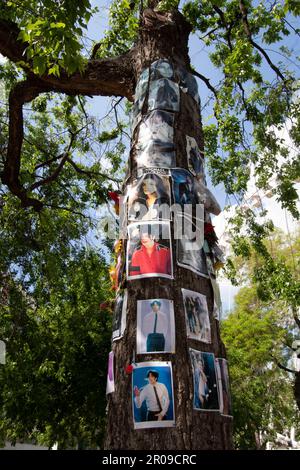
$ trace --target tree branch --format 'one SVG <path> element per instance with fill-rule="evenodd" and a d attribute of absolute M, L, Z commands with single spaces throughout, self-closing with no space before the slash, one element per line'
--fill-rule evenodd
<path fill-rule="evenodd" d="M 243 26 L 244 26 L 244 30 L 249 41 L 252 45 L 254 47 L 264 56 L 267 62 L 272 69 L 276 74 L 279 78 L 280 77 L 283 82 L 286 83 L 286 79 L 285 78 L 277 66 L 273 63 L 268 55 L 262 47 L 260 46 L 253 40 L 252 35 L 248 21 L 247 10 L 247 9 L 243 1 L 244 0 L 239 0 L 239 5 L 242 16 Z"/>
<path fill-rule="evenodd" d="M 67 149 L 64 153 L 62 157 L 61 161 L 53 173 L 46 178 L 41 180 L 42 181 L 37 182 L 30 186 L 28 190 L 29 192 L 56 179 L 61 171 L 69 156 L 70 151 L 75 140 L 78 134 L 83 130 L 85 126 L 75 132 L 70 132 L 71 134 L 71 138 Z"/>
<path fill-rule="evenodd" d="M 297 373 L 297 371 L 290 369 L 281 364 L 274 356 L 271 356 L 272 358 L 275 362 L 277 366 L 281 369 L 286 371 L 287 372 L 292 373 L 296 375 Z"/>
<path fill-rule="evenodd" d="M 6 159 L 4 164 L 4 168 L 1 174 L 1 180 L 3 184 L 7 185 L 11 192 L 20 199 L 23 207 L 33 206 L 37 211 L 41 210 L 42 206 L 41 202 L 28 196 L 25 189 L 22 185 L 19 178 L 21 159 L 21 150 L 24 132 L 23 129 L 23 113 L 22 109 L 24 103 L 28 102 L 37 97 L 40 92 L 39 88 L 35 86 L 35 84 L 29 81 L 24 81 L 16 84 L 9 96 L 9 135 L 7 153 Z"/>
<path fill-rule="evenodd" d="M 38 212 L 43 206 L 42 202 L 29 196 L 21 183 L 19 178 L 21 162 L 21 151 L 24 134 L 23 125 L 23 105 L 31 101 L 41 93 L 51 91 L 65 93 L 71 95 L 81 95 L 124 96 L 131 100 L 133 99 L 134 83 L 133 61 L 132 56 L 134 49 L 119 57 L 110 59 L 92 60 L 88 61 L 85 71 L 81 74 L 77 72 L 68 77 L 67 72 L 62 72 L 59 78 L 46 74 L 40 77 L 35 76 L 31 71 L 32 65 L 31 61 L 26 58 L 26 49 L 29 44 L 18 41 L 19 29 L 13 22 L 0 19 L 0 53 L 12 61 L 21 65 L 28 78 L 24 81 L 17 83 L 10 93 L 9 100 L 9 139 L 6 159 L 1 177 L 2 183 L 8 186 L 11 192 L 20 199 L 23 207 L 33 206 Z M 28 190 L 32 190 L 55 179 L 61 170 L 68 156 L 66 153 L 54 174 L 42 181 L 33 184 Z"/>
<path fill-rule="evenodd" d="M 206 85 L 209 90 L 213 93 L 217 101 L 218 101 L 218 95 L 217 91 L 211 84 L 209 79 L 200 73 L 192 69 L 190 69 L 190 72 L 194 75 L 201 79 Z"/>
<path fill-rule="evenodd" d="M 199 38 L 201 40 L 202 40 L 208 36 L 212 34 L 217 30 L 219 29 L 219 26 L 218 26 L 214 28 L 208 32 L 203 36 L 200 37 L 199 35 Z"/>
<path fill-rule="evenodd" d="M 295 33 L 297 35 L 300 37 L 300 35 L 297 29 L 295 29 L 284 17 L 283 20 Z"/>
<path fill-rule="evenodd" d="M 122 56 L 114 58 L 94 60 L 89 60 L 85 70 L 82 74 L 77 72 L 69 76 L 66 72 L 62 71 L 59 78 L 52 75 L 45 74 L 40 77 L 35 77 L 31 75 L 32 62 L 26 58 L 26 49 L 29 43 L 23 43 L 17 39 L 20 31 L 17 25 L 11 22 L 4 20 L 0 20 L 0 53 L 12 61 L 20 64 L 29 77 L 34 77 L 37 85 L 41 88 L 41 92 L 46 91 L 53 91 L 60 92 L 72 95 L 79 94 L 85 95 L 118 96 L 124 96 L 131 100 L 133 99 L 134 76 L 132 66 L 131 58 L 132 52 L 130 51 Z"/>
<path fill-rule="evenodd" d="M 48 166 L 55 161 L 56 161 L 62 158 L 64 154 L 59 154 L 61 155 L 54 156 L 50 159 L 44 162 L 42 162 L 36 165 L 34 169 L 34 170 L 38 170 L 38 169 L 43 167 L 44 166 Z M 45 153 L 48 153 L 39 147 L 35 145 L 39 150 Z M 24 140 L 29 141 L 24 138 Z"/>
<path fill-rule="evenodd" d="M 76 171 L 77 172 L 91 177 L 96 176 L 105 178 L 118 183 L 121 183 L 122 181 L 118 179 L 112 177 L 106 174 L 102 173 L 95 172 L 87 170 L 84 170 L 77 165 L 72 159 L 68 157 L 67 160 L 67 162 L 71 164 Z"/>

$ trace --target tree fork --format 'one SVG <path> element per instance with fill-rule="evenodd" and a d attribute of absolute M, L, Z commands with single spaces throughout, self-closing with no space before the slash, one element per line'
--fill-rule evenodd
<path fill-rule="evenodd" d="M 176 265 L 176 247 L 172 236 L 174 280 L 158 278 L 125 281 L 128 295 L 126 329 L 123 338 L 113 343 L 113 349 L 115 356 L 115 392 L 108 396 L 108 421 L 105 449 L 160 450 L 232 449 L 232 419 L 210 411 L 197 411 L 193 409 L 193 378 L 189 352 L 189 347 L 206 352 L 213 352 L 216 357 L 225 357 L 225 348 L 220 338 L 219 323 L 213 316 L 213 293 L 210 280 L 199 276 L 192 272 Z M 175 418 L 176 424 L 174 428 L 139 429 L 135 431 L 133 424 L 131 376 L 125 373 L 125 367 L 134 359 L 136 363 L 155 360 L 171 362 L 173 371 Z M 151 9 L 146 9 L 141 20 L 140 39 L 136 47 L 136 54 L 134 60 L 136 76 L 138 78 L 142 70 L 160 58 L 168 59 L 175 69 L 179 66 L 189 70 L 190 64 L 188 53 L 188 39 L 191 28 L 179 12 L 166 13 L 156 12 Z M 136 341 L 137 300 L 160 298 L 173 300 L 175 309 L 176 354 L 163 353 L 135 355 Z M 189 135 L 195 138 L 199 147 L 203 151 L 203 135 L 198 106 L 191 96 L 180 91 L 180 112 L 175 113 L 174 140 L 176 151 L 176 166 L 187 169 L 186 147 L 185 136 Z M 181 288 L 193 290 L 206 296 L 211 326 L 212 342 L 208 344 L 186 338 L 185 316 Z M 131 183 L 137 176 L 135 159 L 137 139 L 137 133 L 133 132 L 129 163 L 130 173 L 126 183 Z M 146 114 L 145 103 L 141 114 Z"/>

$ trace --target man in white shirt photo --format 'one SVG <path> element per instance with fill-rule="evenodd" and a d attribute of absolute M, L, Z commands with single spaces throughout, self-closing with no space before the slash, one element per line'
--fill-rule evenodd
<path fill-rule="evenodd" d="M 158 300 L 153 300 L 150 305 L 152 310 L 147 314 L 145 316 L 142 321 L 142 333 L 145 340 L 144 344 L 146 343 L 146 352 L 152 352 L 165 351 L 166 340 L 169 328 L 169 320 L 168 315 L 160 310 L 161 306 L 161 302 Z"/>
<path fill-rule="evenodd" d="M 147 377 L 149 381 L 149 384 L 139 390 L 137 386 L 134 387 L 134 391 L 135 399 L 134 397 L 135 404 L 137 408 L 141 408 L 144 401 L 146 401 L 147 410 L 147 414 L 146 421 L 161 421 L 165 419 L 169 408 L 170 402 L 169 394 L 166 386 L 162 383 L 158 382 L 159 373 L 155 370 L 148 370 Z"/>

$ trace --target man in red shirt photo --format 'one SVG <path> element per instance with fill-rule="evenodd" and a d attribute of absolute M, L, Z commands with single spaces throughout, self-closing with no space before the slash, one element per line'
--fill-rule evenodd
<path fill-rule="evenodd" d="M 140 236 L 141 247 L 135 249 L 132 255 L 132 258 L 129 264 L 129 277 L 147 275 L 153 274 L 157 275 L 161 274 L 171 278 L 172 274 L 171 257 L 170 249 L 161 245 L 155 241 L 155 236 L 144 232 Z"/>

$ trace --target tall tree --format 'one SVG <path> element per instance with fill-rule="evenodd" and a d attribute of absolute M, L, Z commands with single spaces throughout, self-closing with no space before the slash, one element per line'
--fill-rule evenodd
<path fill-rule="evenodd" d="M 258 449 L 265 448 L 266 443 L 275 440 L 277 433 L 284 434 L 290 430 L 291 426 L 298 427 L 299 418 L 293 394 L 293 376 L 289 375 L 277 366 L 278 361 L 285 366 L 289 364 L 291 357 L 291 340 L 294 334 L 294 326 L 291 318 L 284 309 L 282 302 L 278 301 L 269 302 L 260 300 L 257 296 L 255 287 L 242 287 L 235 299 L 235 308 L 222 323 L 222 336 L 227 349 L 230 366 L 234 421 L 234 437 L 236 449 Z"/>
<path fill-rule="evenodd" d="M 33 143 L 38 159 L 34 168 L 26 168 L 23 107 L 43 93 L 60 92 L 69 95 L 117 95 L 133 101 L 135 85 L 142 71 L 159 58 L 168 59 L 173 65 L 191 71 L 188 49 L 188 38 L 193 26 L 208 46 L 216 46 L 210 57 L 223 74 L 219 86 L 214 86 L 202 72 L 194 72 L 207 86 L 215 100 L 214 112 L 216 121 L 204 129 L 205 148 L 214 182 L 224 181 L 227 192 L 242 195 L 246 188 L 251 162 L 255 164 L 259 184 L 265 188 L 269 174 L 278 171 L 279 181 L 278 191 L 281 202 L 296 215 L 293 179 L 300 172 L 296 157 L 280 166 L 279 161 L 287 152 L 273 131 L 272 126 L 282 126 L 288 116 L 292 118 L 290 133 L 296 143 L 298 139 L 297 122 L 299 117 L 293 95 L 297 81 L 291 72 L 275 63 L 256 37 L 263 33 L 263 43 L 268 44 L 278 42 L 282 35 L 300 34 L 290 21 L 290 16 L 299 14 L 299 7 L 293 1 L 277 2 L 256 7 L 250 1 L 185 2 L 183 14 L 178 11 L 178 1 L 148 1 L 146 8 L 136 2 L 112 2 L 112 21 L 111 30 L 104 40 L 94 47 L 89 59 L 82 57 L 80 43 L 85 25 L 93 13 L 89 1 L 73 3 L 66 0 L 61 2 L 58 9 L 55 1 L 42 2 L 26 1 L 21 3 L 2 1 L 0 28 L 0 52 L 16 65 L 17 69 L 3 71 L 6 78 L 11 74 L 15 81 L 9 95 L 8 146 L 2 141 L 3 168 L 1 178 L 5 194 L 9 192 L 19 199 L 22 207 L 42 212 L 49 199 L 48 187 L 66 177 L 69 170 L 74 171 L 81 177 L 100 177 L 90 168 L 80 165 L 71 154 L 78 130 L 69 125 L 70 141 L 63 151 L 50 154 Z M 223 358 L 225 352 L 219 337 L 218 324 L 213 317 L 213 298 L 210 283 L 176 266 L 175 281 L 159 281 L 155 285 L 145 280 L 130 282 L 126 340 L 115 347 L 117 367 L 116 379 L 119 387 L 110 404 L 110 410 L 118 409 L 117 413 L 110 412 L 107 446 L 121 448 L 226 448 L 230 447 L 230 420 L 217 415 L 195 414 L 192 410 L 192 381 L 191 368 L 186 367 L 188 342 L 182 339 L 180 332 L 184 330 L 184 316 L 180 289 L 185 286 L 207 295 L 212 329 L 213 347 L 201 346 Z M 122 375 L 122 361 L 132 360 L 135 340 L 134 335 L 136 299 L 162 296 L 173 299 L 179 308 L 176 314 L 176 334 L 177 354 L 172 360 L 174 365 L 174 387 L 176 399 L 176 428 L 163 433 L 163 430 L 134 432 L 131 424 L 130 379 Z M 202 150 L 204 146 L 202 130 L 197 107 L 185 94 L 181 93 L 182 104 L 176 122 L 177 166 L 187 167 L 184 134 L 194 136 Z M 264 60 L 274 75 L 271 82 L 264 80 L 261 65 Z M 247 140 L 247 132 L 250 128 L 254 137 L 255 150 Z M 216 151 L 220 143 L 225 153 L 221 157 Z M 136 140 L 133 135 L 132 158 L 135 153 Z M 105 182 L 111 176 L 101 173 Z M 135 17 L 140 5 L 139 22 Z M 189 403 L 185 411 L 182 403 Z M 252 225 L 251 213 L 247 220 Z M 247 129 L 246 120 L 252 127 Z M 255 235 L 260 231 L 257 225 Z"/>
<path fill-rule="evenodd" d="M 105 396 L 107 356 L 110 346 L 110 332 L 111 324 L 108 267 L 103 255 L 87 244 L 84 239 L 89 227 L 88 221 L 80 214 L 61 209 L 50 212 L 45 208 L 42 214 L 33 212 L 28 214 L 7 199 L 5 206 L 0 214 L 0 270 L 1 274 L 0 305 L 0 338 L 6 342 L 6 363 L 0 368 L 0 413 L 1 417 L 0 432 L 1 443 L 31 440 L 50 447 L 56 443 L 62 448 L 86 447 L 95 448 L 101 445 L 105 429 Z"/>

